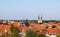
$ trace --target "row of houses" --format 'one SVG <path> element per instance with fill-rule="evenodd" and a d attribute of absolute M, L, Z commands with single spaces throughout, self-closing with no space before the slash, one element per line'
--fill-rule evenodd
<path fill-rule="evenodd" d="M 48 22 L 48 23 L 47 22 L 42 23 L 42 20 L 41 23 L 36 23 L 36 22 L 24 22 L 23 24 L 22 22 L 14 22 L 14 21 L 9 21 L 8 23 L 7 21 L 4 21 L 0 23 L 0 35 L 5 34 L 7 32 L 9 35 L 13 33 L 11 31 L 10 28 L 12 24 L 14 26 L 17 27 L 22 32 L 18 34 L 22 34 L 23 36 L 25 36 L 27 30 L 29 30 L 30 29 L 33 30 L 38 33 L 37 33 L 39 35 L 39 34 L 43 34 L 50 37 L 57 37 L 57 35 L 60 35 L 60 22 L 58 22 L 56 23 L 56 22 Z M 27 26 L 27 25 L 29 25 Z M 41 23 L 42 23 L 42 24 Z M 48 28 L 47 28 L 48 27 Z"/>

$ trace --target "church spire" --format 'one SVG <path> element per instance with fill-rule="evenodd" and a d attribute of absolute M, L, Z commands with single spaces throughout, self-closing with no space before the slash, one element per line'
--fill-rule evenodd
<path fill-rule="evenodd" d="M 42 13 L 41 16 L 38 16 L 38 23 L 41 24 L 43 19 L 42 17 Z"/>

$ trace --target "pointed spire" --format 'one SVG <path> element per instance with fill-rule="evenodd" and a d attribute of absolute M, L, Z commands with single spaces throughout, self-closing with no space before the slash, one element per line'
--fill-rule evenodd
<path fill-rule="evenodd" d="M 38 16 L 38 19 L 40 19 L 40 16 Z"/>
<path fill-rule="evenodd" d="M 38 23 L 42 23 L 42 18 L 43 20 L 42 16 L 42 12 L 40 16 L 38 16 Z"/>

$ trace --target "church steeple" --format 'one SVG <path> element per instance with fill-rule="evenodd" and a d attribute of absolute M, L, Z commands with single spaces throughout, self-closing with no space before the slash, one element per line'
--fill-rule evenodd
<path fill-rule="evenodd" d="M 41 25 L 42 21 L 42 16 L 38 16 L 38 23 L 40 23 Z"/>

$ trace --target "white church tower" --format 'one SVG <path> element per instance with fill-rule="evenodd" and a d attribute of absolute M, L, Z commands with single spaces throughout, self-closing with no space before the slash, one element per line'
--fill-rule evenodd
<path fill-rule="evenodd" d="M 42 23 L 42 16 L 40 17 L 39 15 L 38 18 L 38 23 L 41 24 Z"/>

